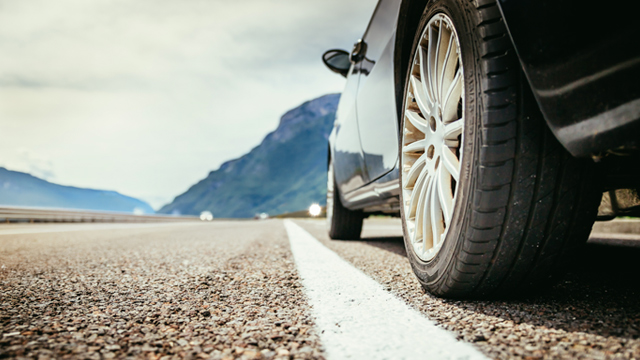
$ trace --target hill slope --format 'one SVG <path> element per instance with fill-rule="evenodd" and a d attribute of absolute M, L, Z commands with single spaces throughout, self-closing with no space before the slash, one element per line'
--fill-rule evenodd
<path fill-rule="evenodd" d="M 127 212 L 134 212 L 134 208 L 147 214 L 154 214 L 153 210 L 146 202 L 112 191 L 89 189 L 55 184 L 22 172 L 12 171 L 0 166 L 0 205 L 46 207 L 65 208 Z"/>
<path fill-rule="evenodd" d="M 307 102 L 283 115 L 277 129 L 265 137 L 261 144 L 242 157 L 225 163 L 217 170 L 211 172 L 206 178 L 194 185 L 186 192 L 175 198 L 173 202 L 163 207 L 159 212 L 163 213 L 198 214 L 202 211 L 211 211 L 215 217 L 251 217 L 258 213 L 265 212 L 272 215 L 309 208 L 313 202 L 324 204 L 326 195 L 327 139 L 332 127 L 339 98 L 339 94 L 331 94 Z"/>

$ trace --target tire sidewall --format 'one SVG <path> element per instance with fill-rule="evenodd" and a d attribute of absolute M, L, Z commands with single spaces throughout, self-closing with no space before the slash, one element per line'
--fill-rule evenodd
<path fill-rule="evenodd" d="M 478 151 L 478 112 L 480 105 L 479 86 L 477 57 L 477 48 L 474 43 L 475 27 L 462 14 L 468 14 L 474 10 L 471 3 L 453 0 L 443 0 L 430 3 L 424 12 L 414 38 L 407 73 L 405 77 L 402 110 L 400 122 L 401 138 L 404 127 L 404 111 L 406 104 L 409 77 L 412 70 L 414 58 L 419 41 L 426 26 L 431 18 L 438 13 L 444 13 L 452 20 L 460 43 L 460 49 L 464 71 L 464 115 L 465 121 L 463 143 L 463 157 L 460 172 L 460 179 L 455 199 L 453 216 L 443 244 L 434 258 L 428 261 L 423 261 L 415 253 L 406 229 L 404 207 L 405 201 L 402 188 L 402 171 L 400 171 L 400 186 L 401 212 L 405 246 L 412 268 L 422 284 L 430 291 L 437 294 L 446 282 L 451 267 L 455 266 L 455 260 L 465 239 L 464 229 L 470 209 L 472 190 L 474 186 L 477 168 L 476 155 Z M 402 159 L 402 140 L 399 155 Z"/>

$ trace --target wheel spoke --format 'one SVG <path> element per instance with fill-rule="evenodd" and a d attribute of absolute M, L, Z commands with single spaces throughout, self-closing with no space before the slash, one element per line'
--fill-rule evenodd
<path fill-rule="evenodd" d="M 334 184 L 334 176 L 333 161 L 331 160 L 328 168 L 327 179 L 327 189 L 326 212 L 326 217 L 330 228 L 333 217 Z"/>
<path fill-rule="evenodd" d="M 436 99 L 440 100 L 442 99 L 441 95 L 438 90 L 438 79 L 439 71 L 438 71 L 440 59 L 439 58 L 439 54 L 441 46 L 442 32 L 442 21 L 439 21 L 438 30 L 438 36 L 435 50 L 433 54 L 435 59 L 432 71 L 434 75 L 431 80 L 432 80 L 432 85 L 433 89 Z"/>
<path fill-rule="evenodd" d="M 409 218 L 414 218 L 417 216 L 416 211 L 420 198 L 420 194 L 423 193 L 424 181 L 428 173 L 427 171 L 423 171 L 419 176 L 411 193 L 409 205 L 409 210 L 408 214 Z"/>
<path fill-rule="evenodd" d="M 415 241 L 416 230 L 415 223 L 411 221 L 407 221 L 406 224 L 407 230 L 412 243 L 416 242 Z"/>
<path fill-rule="evenodd" d="M 414 97 L 420 111 L 425 117 L 430 115 L 429 107 L 426 101 L 427 97 L 425 94 L 423 86 L 420 80 L 415 76 L 411 76 L 411 83 L 413 90 Z"/>
<path fill-rule="evenodd" d="M 422 192 L 418 192 L 417 195 L 418 200 L 417 201 L 417 205 L 414 220 L 414 231 L 413 236 L 412 243 L 417 243 L 421 241 L 424 233 L 423 229 L 420 225 L 420 220 L 423 216 L 424 211 L 422 206 L 424 199 Z"/>
<path fill-rule="evenodd" d="M 454 36 L 450 32 L 449 36 L 447 49 L 443 59 L 443 63 L 442 70 L 440 73 L 439 89 L 439 93 L 442 94 L 444 90 L 443 88 L 445 85 L 445 80 L 449 79 L 453 75 L 452 72 L 455 71 L 455 62 L 449 60 L 454 56 L 458 54 L 454 51 L 452 51 L 453 47 Z M 446 83 L 447 89 L 450 83 Z"/>
<path fill-rule="evenodd" d="M 449 121 L 454 118 L 457 113 L 458 107 L 458 101 L 460 100 L 462 88 L 462 72 L 459 68 L 454 78 L 448 89 L 447 93 L 441 105 L 443 115 L 442 117 L 445 122 Z"/>
<path fill-rule="evenodd" d="M 424 168 L 427 158 L 426 154 L 422 154 L 411 166 L 410 170 L 408 172 L 406 177 L 406 181 L 403 187 L 408 189 L 412 188 L 419 175 L 421 170 Z"/>
<path fill-rule="evenodd" d="M 426 181 L 424 188 L 424 198 L 426 199 L 426 203 L 422 202 L 422 217 L 421 221 L 423 238 L 423 254 L 428 249 L 432 248 L 434 243 L 433 234 L 431 230 L 432 226 L 431 219 L 431 204 L 430 204 L 432 196 L 432 189 L 433 177 L 429 176 Z"/>
<path fill-rule="evenodd" d="M 448 226 L 451 218 L 453 206 L 453 197 L 451 189 L 451 183 L 449 174 L 445 171 L 440 168 L 437 175 L 437 186 L 439 201 L 442 211 L 444 218 L 445 224 Z"/>
<path fill-rule="evenodd" d="M 424 152 L 427 141 L 426 139 L 422 139 L 424 140 L 419 140 L 404 146 L 403 147 L 402 151 L 404 152 L 402 153 L 411 153 Z"/>
<path fill-rule="evenodd" d="M 432 237 L 433 235 L 433 246 L 437 245 L 440 241 L 440 236 L 444 231 L 444 227 L 442 223 L 442 211 L 438 196 L 436 187 L 438 182 L 436 181 L 432 181 L 430 202 L 431 208 L 430 214 Z"/>
<path fill-rule="evenodd" d="M 429 126 L 424 118 L 414 111 L 408 110 L 404 113 L 406 117 L 409 121 L 416 129 L 424 134 L 426 134 L 428 131 Z"/>
<path fill-rule="evenodd" d="M 460 167 L 459 160 L 453 152 L 448 148 L 444 146 L 442 153 L 442 162 L 444 166 L 449 173 L 454 179 L 455 181 L 459 181 L 459 169 Z"/>
<path fill-rule="evenodd" d="M 426 175 L 423 179 L 423 185 L 422 185 L 418 195 L 419 198 L 417 204 L 417 211 L 415 224 L 417 229 L 419 229 L 419 233 L 421 237 L 416 236 L 415 241 L 417 242 L 420 240 L 424 241 L 425 235 L 428 234 L 425 230 L 423 226 L 420 226 L 422 223 L 425 216 L 426 204 L 428 201 L 428 185 L 431 180 L 431 176 Z M 418 230 L 416 232 L 418 233 Z"/>
<path fill-rule="evenodd" d="M 433 63 L 432 54 L 434 54 L 434 49 L 436 44 L 434 44 L 436 40 L 434 39 L 433 28 L 431 25 L 427 25 L 428 29 L 428 42 L 427 65 L 428 85 L 432 94 L 435 102 L 437 100 L 437 96 L 435 92 L 435 88 L 433 86 L 435 74 L 433 70 Z"/>
<path fill-rule="evenodd" d="M 449 140 L 457 140 L 457 138 L 461 133 L 463 128 L 464 122 L 462 118 L 454 121 L 450 123 L 443 125 L 445 126 L 444 135 L 444 139 Z"/>
<path fill-rule="evenodd" d="M 420 46 L 418 53 L 420 64 L 419 69 L 420 67 L 420 74 L 423 91 L 427 96 L 427 100 L 428 100 L 432 106 L 435 102 L 435 98 L 428 86 L 430 82 L 429 78 L 428 67 L 428 54 L 425 53 L 424 47 Z"/>

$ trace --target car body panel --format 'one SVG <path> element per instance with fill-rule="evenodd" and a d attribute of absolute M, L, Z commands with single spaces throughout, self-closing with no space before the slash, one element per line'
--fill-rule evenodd
<path fill-rule="evenodd" d="M 393 72 L 393 46 L 396 39 L 392 36 L 387 41 L 384 50 L 376 60 L 370 72 L 360 71 L 359 87 L 357 97 L 357 105 L 358 121 L 364 158 L 368 174 L 371 180 L 378 178 L 392 170 L 398 160 L 398 136 L 389 136 L 389 134 L 398 134 L 398 123 L 395 108 L 395 98 Z M 364 64 L 369 60 L 363 60 Z"/>
<path fill-rule="evenodd" d="M 367 45 L 366 52 L 361 60 L 352 66 L 338 111 L 336 125 L 332 135 L 334 167 L 338 188 L 344 203 L 350 208 L 362 208 L 367 202 L 359 201 L 372 195 L 375 202 L 388 195 L 387 187 L 372 184 L 379 182 L 384 183 L 390 180 L 384 175 L 395 172 L 389 176 L 397 182 L 398 136 L 389 137 L 388 134 L 398 134 L 397 116 L 395 111 L 394 68 L 393 63 L 396 21 L 401 0 L 380 0 L 362 39 Z M 353 128 L 357 123 L 357 133 Z M 360 144 L 360 149 L 356 149 L 356 144 Z M 366 183 L 372 186 L 365 187 Z"/>
<path fill-rule="evenodd" d="M 346 194 L 361 187 L 369 182 L 365 169 L 364 158 L 361 147 L 356 112 L 356 106 L 355 99 L 359 78 L 357 75 L 359 64 L 354 64 L 351 68 L 349 75 L 336 112 L 336 117 L 332 131 L 329 138 L 331 155 L 334 165 L 334 172 L 338 188 L 340 194 Z"/>
<path fill-rule="evenodd" d="M 395 213 L 399 213 L 399 195 L 400 191 L 399 182 L 399 173 L 396 167 L 381 177 L 372 182 L 361 187 L 341 197 L 343 204 L 348 204 L 350 209 L 363 209 L 367 212 L 383 212 L 387 213 L 391 212 Z"/>
<path fill-rule="evenodd" d="M 578 0 L 518 0 L 499 0 L 499 5 L 523 69 L 549 127 L 563 145 L 575 156 L 587 156 L 622 146 L 636 148 L 640 145 L 640 47 L 638 43 L 640 28 L 637 23 L 637 15 L 630 2 L 617 4 L 611 11 L 603 12 L 603 7 L 590 5 Z"/>

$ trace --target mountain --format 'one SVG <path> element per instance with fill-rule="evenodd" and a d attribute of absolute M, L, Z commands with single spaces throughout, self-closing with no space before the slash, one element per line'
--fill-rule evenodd
<path fill-rule="evenodd" d="M 12 171 L 0 166 L 0 205 L 11 206 L 22 206 L 68 208 L 88 210 L 97 210 L 154 214 L 153 209 L 146 202 L 112 191 L 89 189 L 55 184 L 22 172 Z"/>
<path fill-rule="evenodd" d="M 226 162 L 184 193 L 176 197 L 173 202 L 161 208 L 160 213 L 175 213 L 196 215 L 205 210 L 211 211 L 215 218 L 246 218 L 264 212 L 272 215 L 305 209 L 315 202 L 323 205 L 326 201 L 326 181 L 328 137 L 332 127 L 340 94 L 330 94 L 307 102 L 283 115 L 276 130 L 265 137 L 261 144 L 242 157 Z"/>

